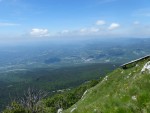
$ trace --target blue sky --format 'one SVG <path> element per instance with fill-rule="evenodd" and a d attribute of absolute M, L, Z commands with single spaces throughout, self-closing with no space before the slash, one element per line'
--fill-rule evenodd
<path fill-rule="evenodd" d="M 49 38 L 54 37 L 52 38 L 59 37 L 72 37 L 76 36 L 77 37 L 96 36 L 105 38 L 106 37 L 150 37 L 150 0 L 0 0 L 0 40 L 4 39 L 17 38 L 32 38 L 38 37 L 42 38 L 45 37 Z"/>

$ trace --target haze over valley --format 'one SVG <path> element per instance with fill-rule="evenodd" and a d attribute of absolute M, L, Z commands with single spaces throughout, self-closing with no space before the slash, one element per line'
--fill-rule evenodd
<path fill-rule="evenodd" d="M 150 20 L 150 0 L 37 0 L 0 0 L 0 83 L 0 112 L 5 113 L 88 113 L 150 113 L 150 98 L 149 88 L 150 82 L 149 78 L 150 70 Z"/>

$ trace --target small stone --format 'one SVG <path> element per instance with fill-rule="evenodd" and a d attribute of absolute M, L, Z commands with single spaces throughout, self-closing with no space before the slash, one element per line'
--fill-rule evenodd
<path fill-rule="evenodd" d="M 77 109 L 77 108 L 76 104 L 75 107 L 70 111 L 71 113 Z"/>
<path fill-rule="evenodd" d="M 59 108 L 61 109 L 58 109 L 57 113 L 62 113 L 63 109 L 64 108 Z"/>
<path fill-rule="evenodd" d="M 137 97 L 136 96 L 132 96 L 132 100 L 136 101 L 137 99 Z"/>
<path fill-rule="evenodd" d="M 94 109 L 94 112 L 97 112 L 97 109 Z"/>

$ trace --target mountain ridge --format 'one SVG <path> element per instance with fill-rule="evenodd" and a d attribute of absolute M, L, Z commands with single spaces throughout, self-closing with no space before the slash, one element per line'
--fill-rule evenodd
<path fill-rule="evenodd" d="M 86 92 L 82 98 L 77 103 L 67 110 L 62 113 L 66 113 L 114 113 L 146 113 L 150 112 L 150 92 L 149 94 L 150 77 L 149 68 L 142 71 L 144 66 L 150 61 L 150 57 L 142 60 L 138 62 L 135 63 L 137 64 L 133 67 L 127 68 L 128 69 L 119 68 L 115 70 L 104 78 L 99 84 L 92 88 L 86 91 Z"/>

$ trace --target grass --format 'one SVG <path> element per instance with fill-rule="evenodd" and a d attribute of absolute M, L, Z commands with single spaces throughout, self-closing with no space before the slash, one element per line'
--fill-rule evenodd
<path fill-rule="evenodd" d="M 88 90 L 87 94 L 84 97 L 84 98 L 77 102 L 77 103 L 67 110 L 62 113 L 70 113 L 70 112 L 73 108 L 77 107 L 78 108 L 73 111 L 73 113 L 149 113 L 150 111 L 150 88 L 149 90 L 150 82 L 150 74 L 146 73 L 142 74 L 141 71 L 142 68 L 147 61 L 148 60 L 139 62 L 138 63 L 139 66 L 137 66 L 124 70 L 120 68 L 117 69 L 104 78 L 104 80 L 94 87 Z"/>

